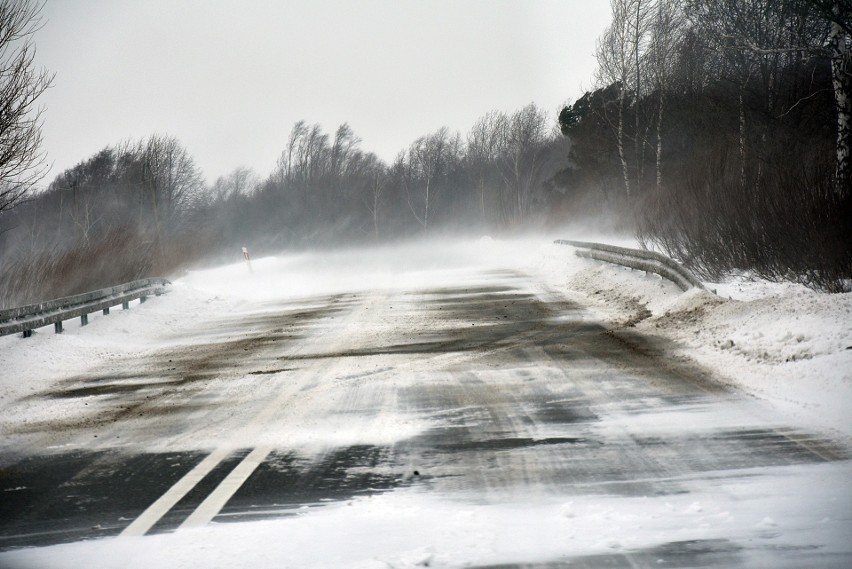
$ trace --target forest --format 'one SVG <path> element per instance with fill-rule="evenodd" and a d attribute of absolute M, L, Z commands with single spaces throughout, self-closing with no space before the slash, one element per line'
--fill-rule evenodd
<path fill-rule="evenodd" d="M 277 166 L 267 174 L 239 168 L 208 185 L 185 145 L 164 133 L 113 143 L 46 181 L 35 101 L 54 78 L 32 69 L 31 30 L 39 11 L 29 2 L 5 1 L 0 19 L 0 95 L 6 106 L 0 125 L 0 307 L 43 300 L 152 276 L 172 276 L 199 264 L 238 259 L 244 245 L 257 257 L 285 250 L 362 245 L 446 233 L 502 236 L 573 226 L 632 232 L 643 246 L 664 251 L 709 280 L 740 272 L 772 280 L 793 280 L 826 292 L 847 292 L 852 286 L 852 169 L 852 6 L 840 0 L 611 0 L 612 22 L 595 46 L 598 63 L 593 89 L 553 113 L 532 103 L 518 110 L 484 112 L 466 134 L 443 127 L 417 138 L 387 163 L 365 148 L 347 123 L 328 133 L 319 125 L 300 120 L 283 137 Z"/>

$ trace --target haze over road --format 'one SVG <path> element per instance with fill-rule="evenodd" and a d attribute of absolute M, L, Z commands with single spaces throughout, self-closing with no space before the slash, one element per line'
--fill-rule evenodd
<path fill-rule="evenodd" d="M 192 333 L 166 339 L 169 345 L 68 377 L 53 388 L 30 396 L 71 411 L 22 423 L 3 433 L 0 486 L 0 566 L 63 566 L 80 560 L 79 551 L 137 551 L 128 567 L 146 564 L 145 539 L 162 547 L 182 535 L 237 539 L 255 521 L 273 560 L 304 566 L 354 566 L 363 559 L 383 559 L 391 566 L 413 566 L 424 560 L 433 566 L 566 567 L 724 566 L 843 567 L 852 562 L 849 550 L 838 550 L 850 528 L 848 516 L 837 525 L 824 520 L 849 509 L 848 492 L 833 493 L 832 484 L 844 485 L 850 467 L 846 448 L 788 425 L 768 407 L 715 383 L 706 371 L 672 358 L 663 342 L 635 333 L 609 331 L 569 297 L 516 268 L 435 269 L 428 280 L 400 279 L 397 285 L 246 304 L 240 314 L 200 315 Z M 21 546 L 44 546 L 104 537 L 92 543 L 20 551 Z M 218 564 L 232 563 L 228 546 L 219 540 Z M 350 537 L 331 537 L 320 532 L 343 527 Z"/>

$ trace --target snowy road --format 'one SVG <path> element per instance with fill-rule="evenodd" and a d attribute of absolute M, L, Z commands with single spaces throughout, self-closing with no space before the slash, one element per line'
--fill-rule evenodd
<path fill-rule="evenodd" d="M 4 431 L 0 483 L 0 567 L 106 567 L 119 554 L 127 567 L 253 566 L 348 567 L 466 566 L 471 567 L 846 567 L 852 564 L 848 450 L 788 423 L 762 403 L 719 386 L 701 369 L 672 357 L 665 343 L 637 333 L 609 331 L 581 306 L 529 274 L 512 268 L 448 269 L 429 282 L 257 303 L 225 317 L 198 314 L 198 324 L 141 355 L 113 359 L 81 375 L 72 374 L 30 398 L 57 410 Z"/>

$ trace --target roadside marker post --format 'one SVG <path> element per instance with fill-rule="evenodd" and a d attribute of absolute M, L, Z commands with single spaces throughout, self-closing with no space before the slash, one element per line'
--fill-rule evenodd
<path fill-rule="evenodd" d="M 247 265 L 249 272 L 253 273 L 253 269 L 251 264 L 250 255 L 246 246 L 242 247 L 242 253 Z"/>

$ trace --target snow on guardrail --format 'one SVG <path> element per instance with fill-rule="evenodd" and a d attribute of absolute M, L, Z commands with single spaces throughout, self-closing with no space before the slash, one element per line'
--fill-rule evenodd
<path fill-rule="evenodd" d="M 590 258 L 656 274 L 673 282 L 684 291 L 694 288 L 705 289 L 702 283 L 688 270 L 672 259 L 654 251 L 633 249 L 611 245 L 589 242 L 566 240 L 557 240 L 553 243 L 572 246 L 576 249 L 576 254 L 581 257 Z"/>
<path fill-rule="evenodd" d="M 166 286 L 171 284 L 168 280 L 160 278 L 149 278 L 72 296 L 30 305 L 0 310 L 0 336 L 22 332 L 24 337 L 29 337 L 34 329 L 54 323 L 56 333 L 62 333 L 62 322 L 76 317 L 81 317 L 81 325 L 88 324 L 88 314 L 101 310 L 107 315 L 111 307 L 121 304 L 127 310 L 130 301 L 139 299 L 143 302 L 151 295 L 158 296 L 166 292 Z"/>

